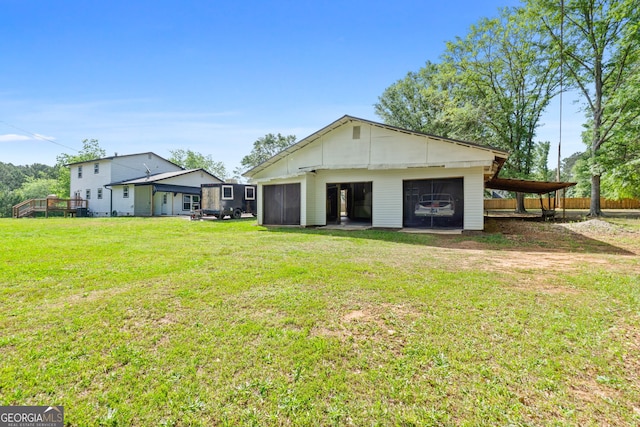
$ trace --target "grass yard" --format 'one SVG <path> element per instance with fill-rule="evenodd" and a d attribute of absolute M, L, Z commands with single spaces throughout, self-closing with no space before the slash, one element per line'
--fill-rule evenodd
<path fill-rule="evenodd" d="M 28 220 L 0 219 L 0 405 L 63 405 L 68 426 L 329 425 L 382 426 L 467 425 L 640 425 L 640 219 L 621 219 L 564 225 L 498 220 L 487 222 L 487 234 L 453 236 L 374 231 L 343 232 L 294 229 L 264 229 L 252 221 L 189 221 L 178 218 L 61 218 Z"/>

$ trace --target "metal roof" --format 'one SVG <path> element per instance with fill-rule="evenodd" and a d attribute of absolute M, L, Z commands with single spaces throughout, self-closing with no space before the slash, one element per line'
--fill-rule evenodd
<path fill-rule="evenodd" d="M 120 155 L 109 156 L 105 157 L 86 160 L 65 164 L 65 166 L 70 166 L 87 163 L 94 163 L 99 161 L 119 159 L 120 158 L 136 156 L 145 155 L 152 155 L 158 158 L 176 166 L 180 168 L 182 167 L 152 152 L 142 152 L 144 153 L 139 153 Z"/>
<path fill-rule="evenodd" d="M 577 185 L 575 182 L 562 182 L 536 181 L 515 179 L 499 178 L 495 177 L 485 183 L 485 188 L 525 193 L 544 194 Z"/>
<path fill-rule="evenodd" d="M 194 169 L 175 171 L 155 174 L 147 176 L 116 182 L 107 185 L 141 185 L 150 184 L 167 179 L 173 178 L 179 176 L 196 172 L 201 171 L 205 173 L 222 182 L 222 181 L 214 175 L 201 168 L 199 169 Z"/>

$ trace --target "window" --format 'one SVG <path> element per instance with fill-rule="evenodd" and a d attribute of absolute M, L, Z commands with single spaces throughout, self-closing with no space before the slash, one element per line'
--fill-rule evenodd
<path fill-rule="evenodd" d="M 222 199 L 225 200 L 233 200 L 233 186 L 229 185 L 223 185 L 222 188 Z"/>
<path fill-rule="evenodd" d="M 94 174 L 99 174 L 99 163 L 95 163 L 94 166 Z"/>
<path fill-rule="evenodd" d="M 97 199 L 102 199 L 103 197 L 103 190 L 102 188 L 98 188 L 97 191 Z"/>
<path fill-rule="evenodd" d="M 250 186 L 246 186 L 245 189 L 245 200 L 255 200 L 255 188 Z"/>
<path fill-rule="evenodd" d="M 129 198 L 129 187 L 127 186 L 123 186 L 123 198 Z"/>
<path fill-rule="evenodd" d="M 92 190 L 88 189 L 86 191 L 86 200 L 89 200 L 91 197 L 91 191 Z"/>
<path fill-rule="evenodd" d="M 82 166 L 78 166 L 78 173 L 77 177 L 80 178 L 82 178 L 83 171 L 83 167 Z"/>
<path fill-rule="evenodd" d="M 198 195 L 183 195 L 183 209 L 184 211 L 188 211 L 200 209 L 200 196 Z"/>
<path fill-rule="evenodd" d="M 163 194 L 162 202 L 165 206 L 167 204 L 167 200 L 168 198 L 166 193 Z"/>

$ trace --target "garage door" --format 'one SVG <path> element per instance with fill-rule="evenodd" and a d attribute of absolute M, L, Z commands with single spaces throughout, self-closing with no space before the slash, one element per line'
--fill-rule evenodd
<path fill-rule="evenodd" d="M 463 228 L 464 199 L 462 178 L 451 178 L 447 179 L 432 179 L 404 181 L 404 204 L 403 227 L 440 228 L 452 228 L 459 229 Z"/>
<path fill-rule="evenodd" d="M 263 187 L 263 204 L 264 212 L 263 223 L 269 225 L 300 225 L 300 213 L 301 209 L 300 196 L 301 192 L 299 183 L 294 184 L 267 185 Z"/>

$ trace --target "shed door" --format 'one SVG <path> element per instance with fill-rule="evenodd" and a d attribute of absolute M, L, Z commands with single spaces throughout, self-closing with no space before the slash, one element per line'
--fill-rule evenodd
<path fill-rule="evenodd" d="M 301 192 L 299 183 L 293 184 L 267 185 L 263 187 L 263 206 L 264 212 L 263 223 L 270 225 L 300 225 L 300 213 L 301 209 L 300 196 Z"/>

